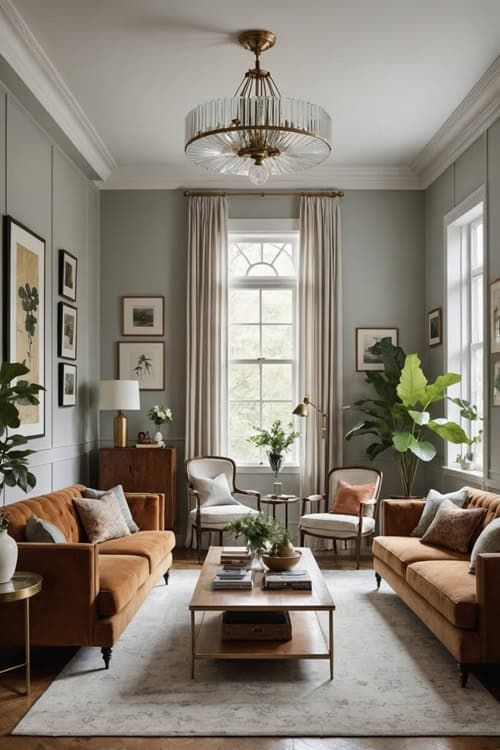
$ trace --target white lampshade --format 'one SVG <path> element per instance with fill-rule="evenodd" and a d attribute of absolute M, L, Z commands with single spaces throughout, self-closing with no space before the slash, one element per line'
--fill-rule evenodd
<path fill-rule="evenodd" d="M 137 380 L 101 380 L 99 388 L 99 408 L 101 411 L 108 410 L 140 410 L 140 405 L 139 384 Z"/>

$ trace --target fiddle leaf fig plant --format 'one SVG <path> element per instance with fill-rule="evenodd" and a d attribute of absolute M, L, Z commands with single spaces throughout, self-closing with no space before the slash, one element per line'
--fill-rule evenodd
<path fill-rule="evenodd" d="M 20 487 L 25 493 L 36 485 L 36 477 L 29 471 L 28 457 L 36 451 L 21 447 L 27 444 L 28 440 L 25 436 L 18 434 L 9 434 L 9 430 L 19 428 L 21 423 L 17 406 L 37 405 L 39 401 L 37 396 L 40 391 L 44 390 L 43 386 L 20 379 L 29 372 L 29 368 L 23 363 L 3 363 L 0 368 L 0 493 L 6 487 Z"/>

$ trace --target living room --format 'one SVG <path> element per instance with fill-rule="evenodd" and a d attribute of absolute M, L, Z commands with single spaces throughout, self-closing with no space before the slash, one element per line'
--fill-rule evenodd
<path fill-rule="evenodd" d="M 0 0 L 0 204 L 2 208 L 0 430 L 0 573 L 0 670 L 0 748 L 333 748 L 497 749 L 500 734 L 499 568 L 500 542 L 500 8 L 496 1 L 390 2 L 325 0 L 238 4 L 217 0 L 207 8 L 193 0 Z M 214 576 L 232 579 L 248 564 L 249 591 L 216 590 Z M 274 640 L 261 631 L 279 627 L 288 634 Z M 235 640 L 234 631 L 252 626 L 255 635 Z M 250 622 L 224 616 L 253 613 Z"/>

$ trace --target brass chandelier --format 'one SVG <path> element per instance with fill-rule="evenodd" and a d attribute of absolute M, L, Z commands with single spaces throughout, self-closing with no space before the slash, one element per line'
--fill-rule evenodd
<path fill-rule="evenodd" d="M 221 174 L 247 176 L 256 185 L 264 184 L 271 175 L 288 174 L 315 166 L 327 159 L 331 150 L 331 118 L 323 108 L 306 101 L 282 97 L 269 71 L 260 68 L 260 54 L 273 47 L 277 36 L 270 31 L 252 30 L 242 32 L 238 38 L 239 44 L 255 54 L 255 66 L 246 72 L 233 97 L 215 99 L 195 107 L 186 117 L 186 155 L 197 165 Z"/>

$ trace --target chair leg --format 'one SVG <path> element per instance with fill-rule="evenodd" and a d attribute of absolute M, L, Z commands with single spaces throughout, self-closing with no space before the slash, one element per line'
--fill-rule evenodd
<path fill-rule="evenodd" d="M 223 547 L 223 532 L 221 529 L 219 532 L 219 546 Z"/>
<path fill-rule="evenodd" d="M 344 542 L 344 550 L 347 550 L 348 546 L 347 539 L 345 539 Z"/>
<path fill-rule="evenodd" d="M 335 538 L 331 541 L 333 541 L 333 548 L 336 555 L 338 554 L 337 545 L 337 540 Z"/>
<path fill-rule="evenodd" d="M 380 588 L 381 582 L 382 579 L 379 573 L 377 572 L 375 572 L 375 576 L 377 588 L 377 592 Z"/>
<path fill-rule="evenodd" d="M 196 529 L 197 549 L 198 562 L 200 565 L 202 561 L 201 558 L 201 547 L 202 535 L 201 530 L 197 525 Z"/>
<path fill-rule="evenodd" d="M 356 569 L 359 570 L 360 566 L 360 557 L 361 541 L 361 537 L 358 536 L 356 540 Z"/>
<path fill-rule="evenodd" d="M 301 529 L 300 530 L 300 547 L 304 547 L 305 536 L 305 532 Z"/>
<path fill-rule="evenodd" d="M 109 666 L 111 658 L 112 652 L 112 648 L 110 647 L 102 647 L 101 649 L 101 653 L 105 664 L 105 668 L 109 670 Z"/>

